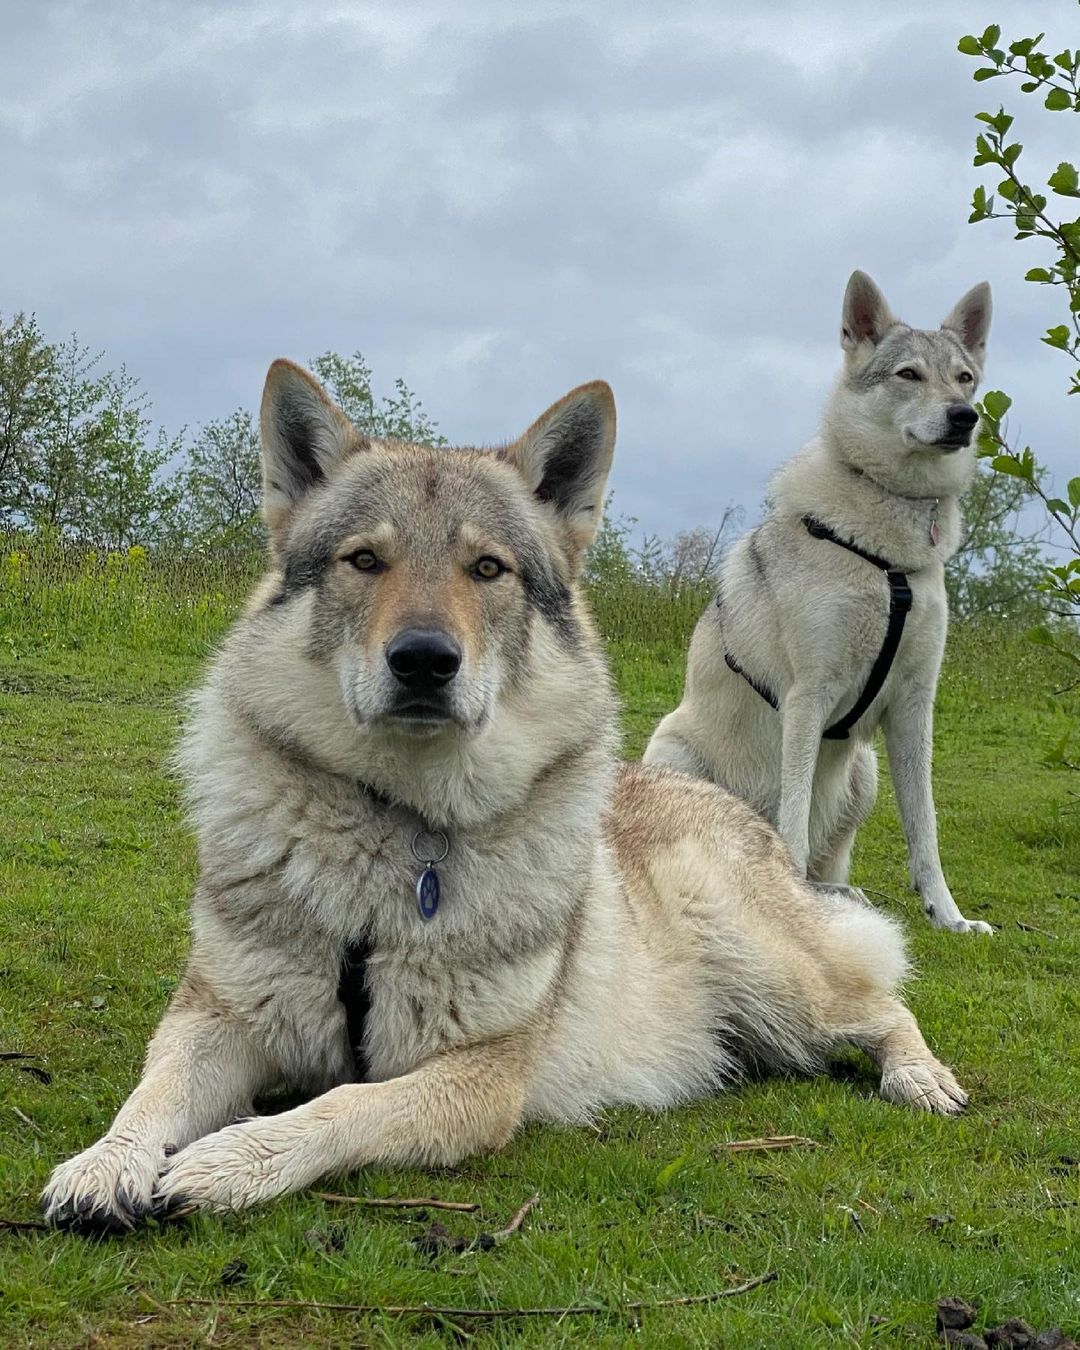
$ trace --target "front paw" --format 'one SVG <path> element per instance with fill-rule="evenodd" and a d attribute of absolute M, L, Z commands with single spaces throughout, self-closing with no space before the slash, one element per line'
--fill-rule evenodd
<path fill-rule="evenodd" d="M 290 1112 L 276 1117 L 254 1118 L 225 1128 L 192 1143 L 165 1162 L 152 1196 L 154 1217 L 166 1219 L 183 1217 L 198 1210 L 225 1212 L 243 1210 L 308 1185 L 326 1169 L 326 1165 L 305 1168 L 301 1149 L 289 1138 L 289 1130 L 281 1125 Z"/>
<path fill-rule="evenodd" d="M 931 903 L 924 903 L 924 910 L 932 925 L 943 930 L 960 933 L 975 933 L 993 935 L 995 929 L 986 921 L 966 919 L 954 905 L 950 908 L 945 906 L 939 907 Z"/>
<path fill-rule="evenodd" d="M 130 1232 L 149 1211 L 154 1186 L 164 1158 L 164 1150 L 157 1151 L 122 1138 L 106 1137 L 55 1168 L 41 1198 L 44 1216 L 48 1223 L 84 1236 L 102 1237 Z"/>

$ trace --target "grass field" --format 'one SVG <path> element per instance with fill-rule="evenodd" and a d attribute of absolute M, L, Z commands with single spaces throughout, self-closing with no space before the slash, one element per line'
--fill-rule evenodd
<path fill-rule="evenodd" d="M 242 1217 L 207 1218 L 101 1245 L 11 1225 L 37 1219 L 36 1197 L 53 1163 L 97 1138 L 136 1078 L 144 1046 L 174 983 L 186 950 L 185 907 L 196 864 L 165 762 L 178 725 L 178 699 L 237 604 L 248 578 L 212 560 L 163 565 L 139 555 L 100 561 L 12 547 L 0 567 L 0 1051 L 40 1055 L 0 1066 L 0 1346 L 163 1346 L 520 1345 L 791 1347 L 934 1344 L 934 1299 L 948 1293 L 973 1299 L 986 1326 L 1011 1315 L 1080 1332 L 1080 817 L 1070 776 L 1040 763 L 1051 733 L 1043 699 L 1063 678 L 1042 652 L 1005 630 L 957 631 L 951 638 L 937 717 L 936 785 L 944 864 L 962 909 L 1001 926 L 993 940 L 933 932 L 906 889 L 903 846 L 889 787 L 859 841 L 855 877 L 907 924 L 920 973 L 909 996 L 931 1042 L 973 1094 L 961 1121 L 921 1117 L 874 1099 L 871 1072 L 852 1054 L 819 1080 L 770 1080 L 662 1117 L 613 1110 L 592 1131 L 530 1127 L 503 1152 L 440 1174 L 361 1174 L 336 1187 L 357 1195 L 424 1195 L 480 1203 L 477 1215 L 349 1208 L 298 1195 Z M 626 753 L 634 754 L 679 693 L 684 645 L 700 596 L 669 605 L 646 591 L 597 597 L 625 703 Z M 593 1305 L 598 1315 L 496 1319 L 429 1313 L 396 1316 L 241 1305 L 241 1299 L 473 1308 Z M 436 1218 L 465 1239 L 502 1226 L 534 1191 L 541 1198 L 520 1231 L 493 1249 L 426 1255 L 412 1243 Z M 711 1305 L 627 1312 L 623 1304 L 716 1292 L 769 1271 L 775 1281 Z M 800 1135 L 815 1142 L 783 1152 L 731 1152 L 724 1143 L 762 1135 Z"/>

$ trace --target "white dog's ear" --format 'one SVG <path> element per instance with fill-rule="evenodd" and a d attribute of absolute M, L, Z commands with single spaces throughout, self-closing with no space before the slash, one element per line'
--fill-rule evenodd
<path fill-rule="evenodd" d="M 286 522 L 294 506 L 313 486 L 325 480 L 335 465 L 363 443 L 350 422 L 331 401 L 315 377 L 288 360 L 278 359 L 271 364 L 264 387 L 260 415 L 263 468 L 263 515 L 273 540 Z"/>
<path fill-rule="evenodd" d="M 982 282 L 971 288 L 957 303 L 942 323 L 941 327 L 955 333 L 971 355 L 981 362 L 985 354 L 992 312 L 991 288 L 988 282 Z"/>
<path fill-rule="evenodd" d="M 897 321 L 881 291 L 870 277 L 857 269 L 851 276 L 846 287 L 842 311 L 841 344 L 845 351 L 854 351 L 864 342 L 876 346 L 885 334 Z"/>
<path fill-rule="evenodd" d="M 551 507 L 566 531 L 572 565 L 576 566 L 585 548 L 592 542 L 601 521 L 604 491 L 613 456 L 616 425 L 614 397 L 609 386 L 603 380 L 579 386 L 549 408 L 518 441 L 506 448 L 505 457 L 515 465 L 536 497 Z"/>

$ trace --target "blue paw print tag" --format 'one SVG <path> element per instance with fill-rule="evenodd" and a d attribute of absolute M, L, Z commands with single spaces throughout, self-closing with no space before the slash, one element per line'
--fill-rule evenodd
<path fill-rule="evenodd" d="M 440 898 L 440 884 L 438 875 L 433 867 L 428 866 L 422 873 L 417 882 L 416 888 L 419 911 L 422 918 L 426 920 L 432 919 L 437 911 Z"/>
<path fill-rule="evenodd" d="M 446 834 L 439 830 L 419 830 L 413 837 L 411 848 L 415 858 L 425 866 L 416 883 L 416 891 L 419 913 L 423 920 L 429 921 L 436 915 L 441 897 L 441 883 L 435 867 L 445 859 L 449 851 L 449 844 Z"/>

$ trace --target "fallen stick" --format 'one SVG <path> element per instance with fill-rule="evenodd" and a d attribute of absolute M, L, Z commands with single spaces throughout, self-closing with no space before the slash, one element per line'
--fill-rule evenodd
<path fill-rule="evenodd" d="M 1018 919 L 1016 925 L 1020 930 L 1044 936 L 1056 940 L 1057 935 L 1053 934 L 1048 931 L 1022 921 Z"/>
<path fill-rule="evenodd" d="M 745 1293 L 776 1280 L 779 1276 L 773 1270 L 737 1286 L 705 1294 L 675 1297 L 666 1299 L 625 1302 L 608 1307 L 597 1305 L 570 1305 L 562 1307 L 503 1307 L 473 1308 L 438 1306 L 425 1304 L 413 1305 L 348 1304 L 286 1299 L 259 1299 L 219 1300 L 197 1297 L 169 1299 L 168 1306 L 204 1306 L 222 1308 L 285 1308 L 396 1316 L 415 1315 L 453 1318 L 504 1319 L 540 1317 L 593 1316 L 615 1315 L 676 1307 L 704 1305 Z"/>
<path fill-rule="evenodd" d="M 491 1234 L 494 1241 L 498 1242 L 515 1234 L 521 1227 L 526 1217 L 539 1201 L 539 1193 L 535 1193 L 517 1211 L 505 1227 Z"/>
<path fill-rule="evenodd" d="M 434 1198 L 361 1197 L 315 1191 L 310 1193 L 316 1198 L 332 1203 L 348 1204 L 379 1208 L 424 1208 L 464 1212 L 477 1212 L 480 1208 L 479 1203 L 442 1201 Z"/>
<path fill-rule="evenodd" d="M 0 1218 L 0 1232 L 8 1231 L 13 1232 L 48 1232 L 48 1225 L 39 1221 L 23 1221 Z"/>
<path fill-rule="evenodd" d="M 717 1147 L 731 1152 L 748 1151 L 762 1151 L 785 1150 L 800 1146 L 818 1147 L 818 1142 L 810 1138 L 794 1135 L 785 1135 L 722 1142 Z"/>

